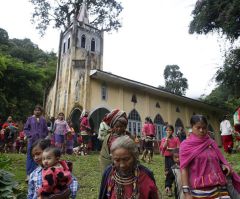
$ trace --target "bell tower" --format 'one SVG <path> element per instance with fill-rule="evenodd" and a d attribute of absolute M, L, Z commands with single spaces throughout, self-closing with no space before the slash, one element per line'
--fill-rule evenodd
<path fill-rule="evenodd" d="M 87 9 L 87 5 L 85 0 L 83 2 L 77 17 L 73 18 L 71 25 L 63 32 L 61 32 L 60 37 L 58 59 L 58 64 L 56 74 L 55 85 L 56 93 L 55 91 L 54 110 L 54 115 L 56 115 L 60 112 L 64 112 L 67 117 L 70 114 L 74 107 L 80 107 L 83 109 L 89 109 L 89 100 L 87 100 L 89 96 L 90 78 L 89 79 L 90 70 L 95 69 L 102 70 L 103 56 L 103 32 L 94 27 L 89 24 Z"/>

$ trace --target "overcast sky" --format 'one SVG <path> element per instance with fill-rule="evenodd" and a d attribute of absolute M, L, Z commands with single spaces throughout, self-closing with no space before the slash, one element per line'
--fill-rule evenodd
<path fill-rule="evenodd" d="M 196 98 L 203 94 L 209 94 L 215 85 L 212 80 L 217 68 L 223 64 L 221 49 L 223 50 L 224 46 L 217 35 L 192 35 L 188 34 L 188 27 L 192 18 L 191 13 L 197 0 L 122 0 L 122 4 L 124 9 L 121 15 L 122 19 L 122 27 L 118 32 L 114 32 L 110 34 L 105 33 L 104 38 L 104 54 L 103 69 L 108 72 L 154 86 L 160 85 L 164 86 L 164 80 L 163 73 L 165 66 L 175 64 L 179 66 L 181 71 L 188 80 L 189 88 L 186 95 L 187 97 Z M 41 39 L 30 20 L 33 11 L 32 6 L 27 0 L 0 0 L 0 28 L 5 29 L 8 33 L 10 38 L 19 38 L 17 39 L 29 38 L 41 48 L 46 51 L 53 51 L 57 52 L 59 39 L 59 30 L 49 29 L 46 35 Z"/>

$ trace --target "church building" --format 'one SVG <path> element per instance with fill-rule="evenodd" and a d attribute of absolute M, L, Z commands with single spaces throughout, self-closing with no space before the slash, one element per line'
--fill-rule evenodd
<path fill-rule="evenodd" d="M 131 133 L 135 133 L 141 136 L 141 130 L 146 117 L 151 117 L 157 128 L 157 138 L 160 139 L 164 136 L 163 131 L 163 127 L 166 122 L 173 125 L 176 129 L 181 126 L 185 128 L 190 126 L 190 117 L 194 114 L 203 114 L 208 118 L 210 131 L 215 132 L 215 137 L 220 145 L 219 124 L 219 118 L 222 114 L 220 110 L 216 108 L 197 100 L 182 96 L 177 95 L 155 87 L 110 73 L 103 70 L 103 42 L 104 44 L 103 32 L 90 25 L 85 4 L 83 4 L 77 19 L 73 19 L 73 21 L 69 28 L 62 32 L 60 36 L 58 60 L 55 80 L 48 92 L 45 105 L 46 117 L 57 116 L 59 112 L 63 112 L 67 118 L 73 122 L 75 130 L 79 131 L 79 119 L 83 110 L 88 111 L 90 123 L 93 131 L 98 132 L 99 125 L 104 115 L 113 109 L 118 108 L 127 112 L 128 118 L 128 129 Z"/>

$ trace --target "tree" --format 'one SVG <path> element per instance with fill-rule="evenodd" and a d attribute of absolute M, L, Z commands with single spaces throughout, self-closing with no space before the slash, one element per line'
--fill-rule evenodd
<path fill-rule="evenodd" d="M 240 33 L 240 1 L 238 0 L 198 0 L 193 11 L 192 10 L 193 19 L 190 24 L 189 32 L 192 34 L 193 33 L 202 34 L 206 34 L 210 32 L 216 31 L 223 34 L 224 35 L 226 35 L 228 39 L 233 42 L 235 40 L 239 37 Z"/>
<path fill-rule="evenodd" d="M 194 10 L 192 11 L 193 19 L 190 24 L 189 31 L 191 33 L 203 34 L 207 34 L 215 31 L 226 37 L 233 44 L 235 44 L 240 35 L 240 0 L 199 0 L 196 4 Z M 225 53 L 225 60 L 223 66 L 219 68 L 216 74 L 215 79 L 218 84 L 218 87 L 212 91 L 210 95 L 205 97 L 204 101 L 225 109 L 232 110 L 236 109 L 240 102 L 240 93 L 239 89 L 240 81 L 240 50 L 238 46 L 232 47 L 233 45 L 229 48 L 228 53 Z"/>
<path fill-rule="evenodd" d="M 187 79 L 183 77 L 183 73 L 178 69 L 180 69 L 178 65 L 168 65 L 165 67 L 164 74 L 165 84 L 165 88 L 166 90 L 174 93 L 174 94 L 181 95 L 185 95 L 185 93 L 188 88 L 188 84 Z"/>
<path fill-rule="evenodd" d="M 55 75 L 57 58 L 55 53 L 46 53 L 39 49 L 38 46 L 28 39 L 8 39 L 6 43 L 0 43 L 0 114 L 4 116 L 13 115 L 14 119 L 23 119 L 30 114 L 36 104 L 42 104 L 43 100 L 43 93 L 45 89 L 49 87 L 50 83 L 54 80 Z M 0 28 L 0 38 L 5 38 L 7 39 L 6 35 L 8 35 L 6 31 Z"/>
<path fill-rule="evenodd" d="M 73 16 L 76 18 L 79 12 L 81 6 L 84 0 L 58 0 L 54 1 L 48 0 L 29 0 L 34 6 L 34 12 L 32 16 L 33 22 L 37 24 L 35 29 L 38 29 L 40 34 L 43 35 L 50 24 L 53 22 L 54 28 L 62 28 L 65 30 L 71 24 Z M 89 15 L 91 20 L 90 24 L 104 31 L 117 30 L 121 27 L 119 16 L 123 8 L 120 3 L 115 0 L 88 0 L 86 2 Z"/>
<path fill-rule="evenodd" d="M 240 49 L 232 49 L 228 55 L 226 56 L 223 67 L 222 67 L 217 71 L 216 80 L 220 85 L 224 85 L 226 88 L 226 89 L 230 90 L 233 97 L 240 97 L 240 91 L 239 87 L 240 83 Z"/>
<path fill-rule="evenodd" d="M 0 45 L 5 44 L 7 44 L 9 39 L 8 32 L 5 30 L 1 28 L 0 29 Z"/>

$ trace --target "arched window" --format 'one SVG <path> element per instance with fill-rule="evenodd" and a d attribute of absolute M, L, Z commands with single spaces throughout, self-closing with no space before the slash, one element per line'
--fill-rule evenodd
<path fill-rule="evenodd" d="M 103 100 L 107 100 L 107 86 L 104 84 L 102 84 L 101 89 L 101 99 Z"/>
<path fill-rule="evenodd" d="M 137 98 L 135 94 L 133 94 L 132 97 L 131 102 L 136 103 L 137 103 Z"/>
<path fill-rule="evenodd" d="M 141 136 L 141 119 L 139 113 L 134 109 L 129 113 L 128 118 L 128 128 L 129 132 L 133 134 L 136 133 L 136 134 Z"/>
<path fill-rule="evenodd" d="M 161 116 L 160 114 L 157 114 L 154 120 L 154 123 L 156 127 L 156 136 L 158 140 L 160 140 L 164 137 L 163 133 L 164 133 L 163 129 L 164 125 L 164 121 Z"/>
<path fill-rule="evenodd" d="M 70 47 L 70 37 L 68 38 L 67 49 L 71 48 Z"/>
<path fill-rule="evenodd" d="M 180 118 L 178 118 L 175 123 L 175 129 L 174 129 L 176 133 L 179 127 L 183 127 L 184 129 L 184 126 Z"/>
<path fill-rule="evenodd" d="M 87 36 L 83 35 L 81 37 L 81 48 L 85 48 L 86 46 L 86 37 Z"/>
<path fill-rule="evenodd" d="M 76 83 L 75 88 L 75 100 L 76 102 L 79 101 L 80 95 L 80 84 L 79 79 Z"/>
<path fill-rule="evenodd" d="M 160 108 L 160 105 L 158 101 L 156 104 L 156 108 Z"/>
<path fill-rule="evenodd" d="M 95 40 L 96 39 L 92 38 L 91 43 L 91 51 L 94 52 L 95 52 Z"/>
<path fill-rule="evenodd" d="M 180 113 L 180 108 L 178 107 L 176 107 L 176 112 Z"/>
<path fill-rule="evenodd" d="M 66 51 L 66 43 L 64 41 L 63 46 L 63 55 Z"/>

